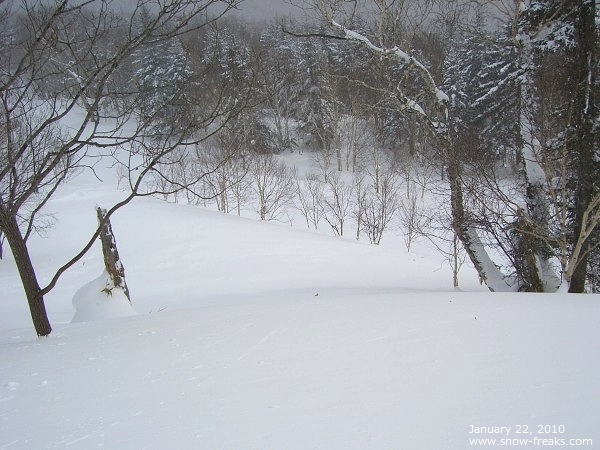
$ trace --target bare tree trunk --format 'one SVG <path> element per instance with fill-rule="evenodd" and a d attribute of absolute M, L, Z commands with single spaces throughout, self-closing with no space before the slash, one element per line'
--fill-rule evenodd
<path fill-rule="evenodd" d="M 105 269 L 111 280 L 113 286 L 122 289 L 131 304 L 129 291 L 125 279 L 125 271 L 120 259 L 110 221 L 110 219 L 104 220 L 106 214 L 106 210 L 99 207 L 96 207 L 97 216 L 101 227 L 99 236 L 101 241 L 105 265 Z M 102 225 L 103 219 L 105 223 Z"/>
<path fill-rule="evenodd" d="M 458 237 L 454 231 L 453 236 L 453 242 L 451 258 L 451 262 L 453 273 L 453 287 L 458 289 L 459 285 L 459 272 L 460 268 L 459 253 L 459 241 Z"/>
<path fill-rule="evenodd" d="M 519 280 L 519 290 L 523 290 L 533 292 L 546 292 L 545 282 L 542 279 L 541 267 L 541 263 L 543 256 L 540 252 L 540 243 L 530 219 L 525 217 L 524 211 L 520 210 L 515 226 L 516 240 L 514 247 L 514 264 Z M 535 188 L 528 186 L 527 191 Z M 537 226 L 539 222 L 534 223 Z M 544 265 L 547 265 L 547 260 Z"/>
<path fill-rule="evenodd" d="M 585 213 L 594 196 L 595 173 L 594 148 L 595 140 L 594 123 L 597 113 L 597 108 L 594 97 L 597 54 L 596 53 L 596 33 L 595 23 L 596 9 L 594 1 L 583 1 L 578 8 L 579 14 L 577 21 L 577 37 L 579 53 L 577 57 L 576 77 L 577 83 L 574 99 L 575 122 L 572 126 L 576 133 L 573 142 L 573 150 L 577 157 L 577 181 L 575 221 L 575 233 L 576 239 L 581 235 L 581 231 L 586 227 L 585 218 Z M 581 256 L 577 262 L 569 286 L 569 292 L 578 293 L 584 292 L 587 274 L 589 238 L 582 242 Z"/>
<path fill-rule="evenodd" d="M 514 291 L 514 286 L 492 261 L 480 240 L 476 230 L 469 226 L 464 207 L 464 202 L 460 169 L 460 162 L 451 144 L 447 142 L 448 149 L 447 162 L 448 167 L 447 171 L 450 188 L 452 219 L 452 226 L 456 235 L 461 242 L 470 259 L 478 273 L 480 278 L 492 292 L 499 291 Z"/>
<path fill-rule="evenodd" d="M 36 275 L 28 250 L 25 240 L 19 228 L 16 218 L 10 214 L 2 214 L 0 217 L 0 226 L 5 234 L 13 255 L 15 263 L 18 269 L 19 273 L 29 306 L 30 312 L 35 329 L 38 336 L 46 336 L 50 334 L 52 330 L 47 314 L 42 293 Z"/>
<path fill-rule="evenodd" d="M 520 39 L 520 65 L 529 69 L 521 76 L 518 88 L 520 117 L 519 126 L 519 145 L 517 149 L 517 157 L 520 164 L 520 171 L 526 187 L 525 198 L 527 211 L 519 211 L 519 216 L 515 224 L 516 244 L 514 251 L 515 268 L 521 285 L 520 289 L 536 292 L 555 291 L 560 284 L 560 278 L 552 271 L 550 260 L 552 252 L 542 237 L 552 235 L 549 229 L 550 217 L 550 207 L 546 190 L 547 179 L 542 156 L 543 152 L 542 145 L 538 137 L 534 118 L 539 100 L 536 92 L 535 85 L 531 71 L 535 65 L 532 39 L 523 32 Z"/>

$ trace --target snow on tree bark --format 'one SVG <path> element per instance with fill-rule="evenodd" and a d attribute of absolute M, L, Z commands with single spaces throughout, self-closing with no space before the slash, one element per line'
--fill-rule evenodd
<path fill-rule="evenodd" d="M 119 255 L 111 224 L 109 219 L 105 219 L 106 214 L 106 210 L 96 206 L 97 217 L 101 228 L 99 237 L 101 241 L 105 267 L 106 272 L 109 276 L 112 286 L 107 286 L 108 293 L 115 288 L 120 288 L 125 294 L 128 300 L 131 302 L 129 291 L 125 279 L 125 271 Z"/>
<path fill-rule="evenodd" d="M 595 25 L 596 11 L 595 1 L 585 0 L 580 3 L 570 0 L 576 10 L 575 27 L 575 39 L 578 51 L 576 69 L 576 90 L 573 103 L 574 119 L 572 127 L 576 135 L 572 141 L 574 151 L 576 155 L 577 190 L 576 195 L 575 220 L 575 236 L 574 251 L 572 255 L 574 269 L 569 282 L 569 292 L 584 292 L 586 283 L 590 243 L 590 235 L 585 232 L 588 225 L 590 208 L 596 198 L 600 195 L 597 180 L 598 163 L 595 158 L 595 149 L 597 145 L 597 131 L 595 127 L 598 111 L 594 94 L 596 89 L 595 82 L 597 67 L 597 30 Z"/>
<path fill-rule="evenodd" d="M 525 289 L 537 292 L 554 292 L 560 285 L 560 280 L 553 270 L 549 261 L 551 254 L 543 238 L 552 234 L 549 229 L 550 217 L 550 207 L 545 187 L 547 183 L 547 177 L 546 172 L 542 166 L 543 152 L 542 144 L 536 135 L 536 129 L 533 118 L 537 107 L 537 97 L 532 77 L 535 66 L 533 40 L 529 34 L 522 32 L 519 36 L 521 74 L 518 87 L 519 97 L 519 127 L 520 147 L 517 151 L 522 167 L 522 175 L 525 181 L 525 199 L 527 212 L 519 211 L 515 227 L 515 231 L 519 242 L 516 248 L 515 263 Z"/>

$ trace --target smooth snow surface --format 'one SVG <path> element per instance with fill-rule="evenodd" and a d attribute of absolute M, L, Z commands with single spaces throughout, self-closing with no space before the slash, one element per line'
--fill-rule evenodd
<path fill-rule="evenodd" d="M 590 439 L 599 446 L 600 298 L 594 295 L 489 293 L 479 285 L 472 269 L 461 269 L 462 292 L 452 290 L 450 269 L 422 244 L 409 254 L 391 238 L 379 247 L 292 228 L 144 198 L 111 218 L 137 316 L 85 323 L 72 323 L 74 293 L 103 270 L 99 245 L 65 276 L 46 299 L 54 331 L 50 338 L 36 339 L 11 255 L 0 261 L 0 449 L 317 449 L 468 449 L 472 438 L 507 438 L 502 436 L 468 434 L 472 426 L 512 427 L 510 438 L 518 438 L 514 427 L 528 425 L 533 437 Z M 32 237 L 32 252 L 42 283 L 81 246 L 96 224 L 94 205 L 109 206 L 124 195 L 85 177 L 65 186 L 48 206 L 58 221 L 46 238 Z M 538 425 L 564 425 L 565 433 L 559 436 L 537 434 Z M 89 297 L 79 292 L 77 304 Z"/>
<path fill-rule="evenodd" d="M 61 448 L 159 449 L 163 448 L 244 449 L 468 449 L 470 424 L 506 426 L 520 424 L 564 424 L 570 437 L 597 438 L 600 394 L 597 379 L 599 367 L 597 299 L 580 299 L 556 296 L 429 293 L 361 292 L 349 290 L 310 295 L 298 294 L 246 297 L 244 303 L 201 306 L 184 311 L 166 312 L 117 321 L 61 326 L 51 338 L 36 341 L 5 333 L 1 348 L 0 448 L 40 449 Z"/>

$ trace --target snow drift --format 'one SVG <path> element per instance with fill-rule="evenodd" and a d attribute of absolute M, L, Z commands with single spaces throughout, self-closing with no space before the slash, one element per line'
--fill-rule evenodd
<path fill-rule="evenodd" d="M 131 304 L 124 291 L 119 287 L 115 287 L 109 277 L 105 270 L 99 277 L 81 287 L 75 294 L 72 301 L 73 306 L 76 310 L 72 322 L 82 322 L 111 319 L 130 316 L 136 314 Z"/>

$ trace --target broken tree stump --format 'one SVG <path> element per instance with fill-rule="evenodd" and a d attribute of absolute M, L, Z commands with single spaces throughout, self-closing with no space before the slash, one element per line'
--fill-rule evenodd
<path fill-rule="evenodd" d="M 105 223 L 101 227 L 99 237 L 101 242 L 104 259 L 105 269 L 111 280 L 113 287 L 108 289 L 109 291 L 117 287 L 123 290 L 130 303 L 131 301 L 129 291 L 125 279 L 125 271 L 122 263 L 120 259 L 110 221 L 110 219 L 104 220 L 106 216 L 106 210 L 98 206 L 96 208 L 99 224 Z"/>

